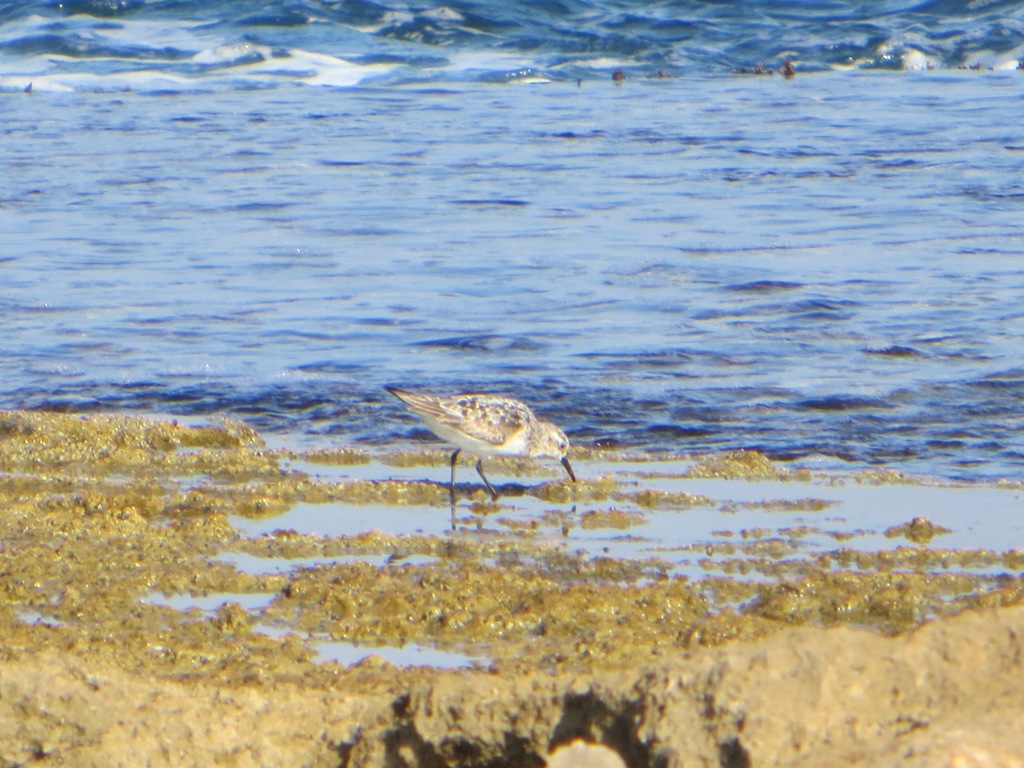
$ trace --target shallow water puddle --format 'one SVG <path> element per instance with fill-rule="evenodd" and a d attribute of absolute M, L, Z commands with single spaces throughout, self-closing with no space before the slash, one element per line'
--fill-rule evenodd
<path fill-rule="evenodd" d="M 928 545 L 937 548 L 1006 551 L 1024 544 L 1021 490 L 988 485 L 958 486 L 924 480 L 829 471 L 792 473 L 783 465 L 777 465 L 780 479 L 686 477 L 695 464 L 688 460 L 575 461 L 580 479 L 611 478 L 611 491 L 573 501 L 553 502 L 534 495 L 548 480 L 502 475 L 500 464 L 487 472 L 497 487 L 511 491 L 493 505 L 479 494 L 472 467 L 460 467 L 460 490 L 473 491 L 473 500 L 460 495 L 454 508 L 417 504 L 298 503 L 282 515 L 257 520 L 233 516 L 229 521 L 246 537 L 270 536 L 282 531 L 320 537 L 350 537 L 375 532 L 390 536 L 509 539 L 589 558 L 662 561 L 662 573 L 698 580 L 714 572 L 756 577 L 764 562 L 816 558 L 841 549 L 875 553 Z M 297 460 L 289 465 L 324 482 L 398 480 L 443 484 L 448 466 L 396 466 L 376 460 L 354 465 L 321 465 Z M 223 559 L 250 573 L 283 573 L 295 568 L 358 560 L 384 567 L 390 556 L 378 555 L 267 560 L 228 552 Z M 947 567 L 982 573 L 999 572 L 999 564 L 977 562 L 978 571 L 961 558 Z M 907 526 L 919 517 L 935 526 L 916 538 Z M 406 560 L 407 566 L 435 562 L 434 557 Z"/>
<path fill-rule="evenodd" d="M 337 662 L 347 665 L 363 663 L 371 656 L 398 667 L 426 666 L 441 668 L 469 668 L 488 665 L 487 658 L 446 651 L 412 643 L 401 646 L 367 645 L 306 637 L 306 643 L 317 655 L 319 662 Z M 261 616 L 278 594 L 221 593 L 197 596 L 188 594 L 167 596 L 160 593 L 153 593 L 144 600 L 145 604 L 169 607 L 183 612 L 196 611 L 210 617 L 227 605 L 236 604 L 252 615 Z M 271 637 L 281 637 L 294 632 L 290 629 L 272 624 L 256 622 L 251 629 Z M 24 611 L 21 619 L 27 623 L 37 623 L 45 621 L 39 613 Z M 252 565 L 257 558 L 233 556 L 223 559 L 236 561 L 243 566 Z M 298 567 L 295 562 L 282 559 L 275 565 L 286 570 L 288 565 Z M 310 566 L 319 565 L 322 559 L 310 558 Z M 349 561 L 372 558 L 354 558 L 338 558 Z"/>
<path fill-rule="evenodd" d="M 206 614 L 212 614 L 227 604 L 237 604 L 250 613 L 259 614 L 272 602 L 277 594 L 259 593 L 222 593 L 203 595 L 182 594 L 170 595 L 155 592 L 147 596 L 143 602 L 149 605 L 169 607 L 184 612 L 196 610 Z"/>
<path fill-rule="evenodd" d="M 410 644 L 403 646 L 368 646 L 338 641 L 310 642 L 311 647 L 318 653 L 318 660 L 323 662 L 332 661 L 348 665 L 364 663 L 371 659 L 384 661 L 395 666 L 404 667 L 423 666 L 452 669 L 480 667 L 485 667 L 490 663 L 489 659 L 441 650 L 422 645 Z"/>
<path fill-rule="evenodd" d="M 596 597 L 611 590 L 627 602 L 649 600 L 661 610 L 749 616 L 752 622 L 782 620 L 832 621 L 835 606 L 847 606 L 851 622 L 873 622 L 883 603 L 881 624 L 891 628 L 926 619 L 984 596 L 1024 562 L 1014 549 L 1024 538 L 1021 490 L 998 486 L 959 486 L 887 474 L 794 470 L 753 455 L 733 457 L 739 464 L 677 460 L 574 461 L 581 483 L 569 486 L 545 467 L 525 476 L 502 474 L 518 468 L 498 463 L 487 472 L 503 494 L 496 503 L 487 499 L 470 468 L 461 467 L 456 506 L 445 505 L 447 468 L 429 451 L 421 466 L 392 467 L 394 458 L 334 466 L 294 460 L 287 462 L 300 481 L 334 489 L 287 507 L 281 515 L 227 518 L 241 537 L 215 559 L 250 578 L 274 580 L 280 591 L 271 595 L 156 598 L 156 603 L 213 613 L 229 602 L 238 603 L 256 619 L 255 630 L 273 636 L 294 633 L 323 661 L 461 668 L 490 664 L 493 627 L 540 637 L 578 608 L 556 607 L 547 596 L 573 589 Z M 730 473 L 745 460 L 754 470 L 752 478 Z M 452 635 L 448 625 L 476 627 Z M 538 614 L 520 618 L 527 604 Z"/>
<path fill-rule="evenodd" d="M 376 530 L 394 535 L 442 535 L 451 530 L 450 511 L 424 505 L 402 505 L 326 503 L 322 504 L 298 503 L 283 514 L 273 517 L 254 519 L 237 516 L 229 516 L 229 521 L 242 535 L 256 537 L 279 531 L 293 531 L 297 533 L 333 537 L 348 536 Z"/>
<path fill-rule="evenodd" d="M 332 557 L 261 557 L 246 553 L 236 552 L 227 552 L 219 555 L 218 560 L 233 565 L 240 571 L 252 575 L 286 574 L 300 568 L 313 568 L 335 564 L 342 564 L 358 562 L 364 562 L 377 567 L 384 567 L 388 565 L 421 566 L 431 562 L 436 562 L 437 558 L 425 556 L 411 556 L 396 563 L 394 557 L 388 554 L 356 554 Z"/>

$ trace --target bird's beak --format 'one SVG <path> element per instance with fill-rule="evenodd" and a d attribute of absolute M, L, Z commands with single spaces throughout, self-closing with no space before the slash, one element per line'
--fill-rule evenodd
<path fill-rule="evenodd" d="M 561 459 L 561 464 L 563 465 L 571 479 L 574 483 L 577 482 L 576 477 L 570 464 L 567 456 Z"/>

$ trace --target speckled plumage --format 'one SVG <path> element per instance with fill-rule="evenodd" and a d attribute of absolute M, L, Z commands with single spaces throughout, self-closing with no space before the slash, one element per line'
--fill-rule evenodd
<path fill-rule="evenodd" d="M 388 391 L 403 401 L 411 411 L 421 417 L 434 433 L 458 448 L 452 455 L 451 493 L 454 499 L 455 464 L 462 449 L 478 458 L 476 468 L 492 496 L 497 499 L 497 493 L 484 474 L 482 468 L 483 456 L 498 455 L 556 459 L 560 461 L 575 483 L 575 476 L 567 457 L 569 442 L 564 433 L 552 423 L 538 420 L 527 404 L 513 398 L 490 394 L 468 393 L 445 397 L 427 393 L 414 393 L 388 387 Z"/>

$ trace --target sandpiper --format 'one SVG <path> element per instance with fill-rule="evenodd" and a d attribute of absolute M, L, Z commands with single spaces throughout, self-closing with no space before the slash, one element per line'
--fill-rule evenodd
<path fill-rule="evenodd" d="M 499 495 L 483 472 L 482 461 L 485 456 L 513 456 L 556 459 L 561 462 L 573 483 L 576 478 L 567 456 L 569 442 L 565 434 L 552 423 L 538 420 L 528 405 L 514 398 L 490 394 L 469 393 L 446 396 L 424 393 L 414 393 L 387 386 L 386 390 L 403 401 L 411 411 L 421 417 L 436 435 L 456 446 L 450 460 L 451 467 L 450 494 L 454 502 L 455 469 L 458 456 L 463 450 L 477 457 L 476 470 L 494 501 Z"/>

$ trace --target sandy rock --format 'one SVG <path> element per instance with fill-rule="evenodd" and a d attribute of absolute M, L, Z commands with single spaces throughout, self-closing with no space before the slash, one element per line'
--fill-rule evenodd
<path fill-rule="evenodd" d="M 396 696 L 349 694 L 345 690 L 294 685 L 232 685 L 131 674 L 69 652 L 30 652 L 0 662 L 0 766 L 212 766 L 424 766 L 481 764 L 579 766 L 773 765 L 784 766 L 955 766 L 997 768 L 1021 765 L 1024 749 L 1024 661 L 1024 607 L 968 613 L 928 624 L 913 634 L 892 639 L 848 628 L 792 630 L 761 641 L 698 651 L 649 669 L 570 677 L 542 673 L 508 679 L 487 671 L 439 672 Z"/>

